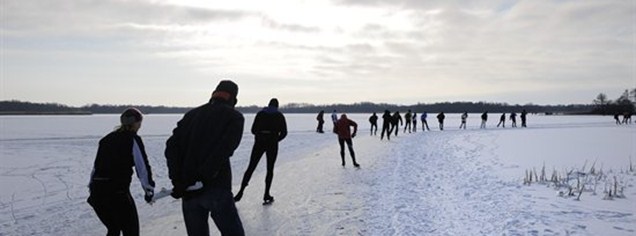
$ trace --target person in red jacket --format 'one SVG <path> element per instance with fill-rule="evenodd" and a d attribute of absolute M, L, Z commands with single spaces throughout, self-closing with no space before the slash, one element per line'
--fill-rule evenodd
<path fill-rule="evenodd" d="M 346 114 L 342 114 L 340 118 L 336 121 L 335 125 L 335 129 L 337 136 L 338 134 L 338 139 L 340 147 L 340 153 L 342 162 L 342 166 L 345 166 L 345 162 L 344 155 L 345 155 L 344 148 L 344 144 L 346 143 L 348 147 L 353 163 L 355 167 L 361 166 L 356 162 L 355 155 L 352 144 L 352 138 L 356 136 L 357 130 L 357 123 L 347 118 Z M 353 133 L 351 133 L 350 127 L 353 126 Z"/>

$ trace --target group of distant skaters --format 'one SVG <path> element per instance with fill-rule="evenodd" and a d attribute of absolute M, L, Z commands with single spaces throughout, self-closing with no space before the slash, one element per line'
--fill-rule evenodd
<path fill-rule="evenodd" d="M 632 117 L 631 119 L 632 113 L 633 112 L 625 112 L 621 115 L 623 115 L 623 119 L 621 121 L 620 116 L 621 114 L 617 112 L 617 113 L 614 114 L 615 123 L 618 125 L 625 124 L 631 124 L 632 122 Z"/>
<path fill-rule="evenodd" d="M 386 133 L 387 140 L 390 140 L 391 134 L 398 135 L 399 126 L 404 126 L 403 132 L 416 132 L 417 130 L 418 115 L 410 110 L 402 117 L 399 111 L 395 111 L 392 115 L 389 110 L 385 110 L 382 116 L 383 121 L 380 138 L 382 141 Z M 369 118 L 371 135 L 377 135 L 378 125 L 378 115 L 374 112 Z M 420 116 L 422 131 L 430 131 L 430 130 L 427 120 L 428 112 L 422 112 Z M 324 123 L 324 111 L 320 111 L 317 117 L 318 125 L 316 131 L 320 133 L 324 133 L 323 127 Z M 437 118 L 440 130 L 444 130 L 444 122 L 446 115 L 441 111 L 436 117 Z M 461 121 L 459 129 L 466 129 L 466 122 L 469 114 L 465 111 L 461 116 Z M 481 121 L 480 129 L 485 129 L 488 118 L 488 111 L 481 114 Z M 527 127 L 526 123 L 527 117 L 527 111 L 524 109 L 519 116 L 521 120 L 521 127 Z M 509 114 L 509 118 L 512 127 L 517 127 L 517 113 L 513 112 Z M 497 127 L 501 127 L 505 128 L 506 118 L 506 113 L 502 113 L 499 120 Z M 332 114 L 332 119 L 335 124 L 338 119 L 335 109 Z"/>

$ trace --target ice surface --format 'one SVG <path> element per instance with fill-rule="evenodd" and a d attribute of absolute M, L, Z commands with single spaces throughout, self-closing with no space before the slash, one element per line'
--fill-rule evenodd
<path fill-rule="evenodd" d="M 268 206 L 261 206 L 264 184 L 265 161 L 260 163 L 242 200 L 237 204 L 247 235 L 632 235 L 636 234 L 636 175 L 628 171 L 630 155 L 636 166 L 636 124 L 616 126 L 610 116 L 551 116 L 529 115 L 527 128 L 510 128 L 509 120 L 504 128 L 495 128 L 499 114 L 491 114 L 487 130 L 479 129 L 479 114 L 469 114 L 467 130 L 459 130 L 459 114 L 447 114 L 445 131 L 439 131 L 433 114 L 429 113 L 428 123 L 433 132 L 422 132 L 419 120 L 417 133 L 400 133 L 389 141 L 369 135 L 368 114 L 348 114 L 360 125 L 354 146 L 361 169 L 354 168 L 347 153 L 345 167 L 341 167 L 336 135 L 315 133 L 315 114 L 286 114 L 290 130 L 288 138 L 281 142 L 272 191 L 277 201 Z M 86 187 L 99 140 L 117 124 L 118 115 L 95 115 L 88 116 L 0 116 L 0 235 L 102 235 L 107 232 L 85 200 L 88 194 Z M 558 196 L 553 188 L 538 184 L 523 185 L 524 170 L 537 168 L 564 170 L 591 166 L 594 161 L 607 172 L 620 177 L 627 188 L 624 199 L 603 200 L 602 196 L 584 192 L 580 201 Z M 179 201 L 168 197 L 161 199 L 151 206 L 144 203 L 140 184 L 134 179 L 131 188 L 139 211 L 142 235 L 185 235 Z M 144 140 L 158 188 L 170 187 L 163 153 L 165 142 L 180 115 L 146 115 L 140 134 Z M 254 136 L 246 132 L 241 145 L 232 159 L 234 191 L 238 188 L 243 172 L 247 166 Z M 246 117 L 247 132 L 254 116 L 249 113 Z M 212 234 L 219 234 L 211 221 Z M 326 122 L 325 130 L 331 130 L 331 124 Z"/>

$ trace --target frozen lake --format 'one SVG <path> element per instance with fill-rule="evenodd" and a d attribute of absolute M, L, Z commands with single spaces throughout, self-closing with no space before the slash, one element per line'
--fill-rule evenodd
<path fill-rule="evenodd" d="M 636 206 L 633 175 L 621 175 L 628 189 L 626 198 L 607 202 L 591 196 L 579 202 L 556 197 L 553 192 L 537 186 L 522 186 L 523 170 L 545 166 L 551 171 L 592 165 L 595 161 L 607 171 L 627 171 L 630 157 L 636 162 L 636 124 L 616 126 L 611 116 L 551 116 L 529 115 L 527 128 L 511 128 L 508 120 L 505 129 L 495 127 L 500 114 L 493 113 L 489 115 L 488 129 L 479 130 L 479 114 L 469 114 L 467 130 L 459 130 L 459 114 L 447 114 L 444 131 L 439 131 L 433 114 L 429 114 L 428 122 L 432 132 L 423 133 L 418 119 L 419 132 L 410 134 L 400 130 L 399 136 L 387 141 L 369 135 L 368 114 L 348 114 L 349 118 L 359 123 L 359 135 L 353 141 L 362 169 L 341 168 L 336 137 L 328 132 L 324 134 L 315 134 L 315 114 L 286 114 L 290 134 L 280 145 L 277 172 L 272 190 L 278 201 L 268 210 L 259 205 L 263 187 L 264 162 L 260 163 L 242 202 L 237 203 L 247 234 L 284 235 L 427 235 L 491 234 L 588 235 L 634 235 Z M 85 200 L 88 194 L 86 187 L 99 140 L 118 124 L 119 115 L 93 115 L 89 116 L 0 116 L 0 226 L 0 235 L 82 235 L 105 234 L 105 230 Z M 152 206 L 144 205 L 137 180 L 133 180 L 131 190 L 137 201 L 143 235 L 184 235 L 179 202 L 171 200 L 159 202 Z M 165 142 L 182 114 L 146 115 L 139 134 L 143 138 L 158 187 L 169 186 L 163 153 Z M 249 132 L 254 115 L 246 113 L 246 125 L 243 139 L 232 160 L 234 190 L 236 190 L 248 161 L 254 138 Z M 325 114 L 325 130 L 330 131 L 329 114 Z M 430 193 L 447 191 L 447 197 Z M 499 207 L 497 212 L 491 211 L 493 205 Z M 496 197 L 493 192 L 502 191 Z"/>

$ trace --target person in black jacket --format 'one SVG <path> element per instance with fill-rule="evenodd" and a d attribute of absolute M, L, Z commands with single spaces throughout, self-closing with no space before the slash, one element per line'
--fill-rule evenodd
<path fill-rule="evenodd" d="M 524 108 L 523 111 L 522 111 L 520 116 L 522 124 L 522 127 L 527 127 L 526 124 L 526 120 L 527 112 Z"/>
<path fill-rule="evenodd" d="M 267 107 L 257 113 L 252 126 L 251 131 L 255 138 L 248 167 L 244 174 L 240 190 L 233 199 L 237 202 L 241 200 L 243 193 L 249 182 L 253 173 L 257 166 L 263 154 L 266 153 L 267 165 L 267 170 L 265 182 L 265 192 L 263 198 L 265 205 L 270 203 L 275 199 L 270 195 L 270 190 L 273 178 L 275 161 L 276 161 L 278 150 L 278 143 L 286 137 L 287 131 L 286 121 L 284 116 L 278 109 L 279 104 L 277 98 L 272 98 Z"/>
<path fill-rule="evenodd" d="M 440 112 L 437 116 L 438 121 L 439 125 L 439 129 L 442 130 L 443 130 L 444 126 L 444 122 L 445 116 L 444 112 Z"/>
<path fill-rule="evenodd" d="M 488 113 L 487 111 L 483 113 L 482 113 L 481 117 L 482 123 L 481 121 L 480 129 L 484 129 L 486 128 L 486 124 L 488 117 Z"/>
<path fill-rule="evenodd" d="M 121 126 L 101 139 L 99 145 L 89 183 L 90 194 L 87 201 L 95 211 L 99 219 L 108 229 L 107 235 L 120 235 L 120 231 L 124 235 L 139 235 L 139 221 L 135 203 L 129 191 L 133 172 L 132 167 L 135 167 L 135 171 L 145 193 L 144 197 L 146 202 L 151 203 L 154 193 L 154 183 L 151 170 L 141 137 L 136 134 L 141 127 L 142 113 L 134 108 L 128 108 L 120 116 Z"/>
<path fill-rule="evenodd" d="M 370 129 L 371 135 L 377 135 L 377 131 L 378 127 L 377 123 L 378 117 L 375 112 L 369 117 L 370 126 L 372 127 Z"/>
<path fill-rule="evenodd" d="M 400 111 L 396 111 L 393 115 L 391 121 L 391 131 L 395 130 L 396 131 L 394 133 L 396 137 L 398 134 L 399 129 L 400 125 L 403 125 L 403 121 L 402 117 L 399 112 Z M 389 133 L 391 133 L 390 131 Z"/>
<path fill-rule="evenodd" d="M 208 215 L 212 218 L 222 235 L 244 235 L 244 230 L 235 205 L 232 192 L 232 179 L 230 159 L 234 151 L 239 145 L 243 134 L 244 116 L 234 108 L 237 101 L 238 87 L 233 81 L 223 80 L 217 86 L 209 102 L 187 112 L 177 124 L 166 144 L 165 154 L 167 162 L 169 178 L 171 179 L 173 187 L 171 195 L 175 198 L 182 198 L 182 208 L 187 235 L 209 235 Z"/>
<path fill-rule="evenodd" d="M 385 111 L 382 117 L 383 121 L 382 129 L 381 134 L 381 140 L 382 140 L 386 132 L 387 137 L 387 140 L 390 140 L 391 130 L 392 117 L 389 110 L 385 110 Z"/>
<path fill-rule="evenodd" d="M 324 121 L 324 110 L 321 110 L 317 116 L 316 119 L 318 122 L 318 124 L 316 132 L 320 133 L 324 133 L 323 127 Z"/>
<path fill-rule="evenodd" d="M 502 113 L 501 117 L 500 115 L 500 120 L 498 124 L 497 125 L 498 128 L 501 124 L 504 129 L 505 127 L 505 120 L 506 118 L 505 113 Z"/>
<path fill-rule="evenodd" d="M 410 108 L 404 116 L 405 124 L 404 131 L 402 132 L 406 133 L 407 129 L 411 134 L 411 130 L 412 114 Z"/>

